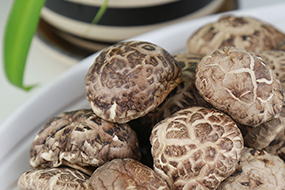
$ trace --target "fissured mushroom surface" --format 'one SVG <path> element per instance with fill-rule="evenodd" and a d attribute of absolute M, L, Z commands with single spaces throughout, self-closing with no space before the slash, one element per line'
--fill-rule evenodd
<path fill-rule="evenodd" d="M 195 81 L 196 68 L 198 64 L 205 55 L 204 54 L 190 53 L 181 53 L 179 54 L 174 54 L 173 57 L 177 62 L 178 60 L 179 66 L 180 66 L 183 78 L 183 81 L 190 82 L 191 80 L 191 84 L 194 80 Z"/>
<path fill-rule="evenodd" d="M 244 137 L 244 142 L 246 146 L 252 148 L 257 149 L 261 149 L 267 147 L 271 142 L 275 140 L 275 139 L 279 133 L 285 130 L 285 107 L 283 106 L 279 117 L 268 121 L 254 128 L 248 126 L 246 127 L 247 133 Z"/>
<path fill-rule="evenodd" d="M 168 182 L 171 189 L 216 189 L 220 182 L 234 172 L 243 148 L 243 138 L 239 129 L 233 120 L 228 116 L 222 112 L 212 108 L 194 107 L 181 110 L 160 122 L 153 128 L 150 140 L 152 147 L 151 151 L 154 161 L 154 170 Z"/>
<path fill-rule="evenodd" d="M 203 57 L 197 68 L 195 84 L 198 90 L 205 100 L 212 104 L 215 107 L 227 113 L 236 121 L 242 124 L 256 127 L 262 123 L 279 116 L 284 100 L 283 91 L 279 79 L 269 66 L 260 56 L 254 53 L 232 47 L 222 47 Z"/>
<path fill-rule="evenodd" d="M 264 148 L 268 153 L 279 156 L 285 163 L 285 126 L 285 118 L 283 110 L 281 113 L 281 116 L 279 118 L 281 122 L 281 125 L 283 125 L 283 130 L 280 131 L 274 138 L 267 147 Z M 285 109 L 284 107 L 282 110 L 284 109 Z"/>
<path fill-rule="evenodd" d="M 278 77 L 282 86 L 283 92 L 285 89 L 285 51 L 281 50 L 267 50 L 260 53 L 259 54 L 263 59 L 266 63 L 268 63 L 270 67 L 273 71 Z"/>
<path fill-rule="evenodd" d="M 152 43 L 140 41 L 129 41 L 125 42 L 120 42 L 105 49 L 101 53 L 96 59 L 94 63 L 90 68 L 86 76 L 85 85 L 87 98 L 95 114 L 96 114 L 106 120 L 119 123 L 125 123 L 131 120 L 145 115 L 159 105 L 166 97 L 182 80 L 182 75 L 178 64 L 168 52 L 162 48 Z"/>
<path fill-rule="evenodd" d="M 284 51 L 285 49 L 285 37 L 283 40 L 279 42 L 276 48 L 276 50 L 280 50 Z"/>
<path fill-rule="evenodd" d="M 106 121 L 95 115 L 91 109 L 87 109 L 85 110 L 78 110 L 64 113 L 57 117 L 51 119 L 38 134 L 35 138 L 30 151 L 30 165 L 34 168 L 38 168 L 57 167 L 61 165 L 67 165 L 81 170 L 88 174 L 90 174 L 86 168 L 90 166 L 97 167 L 115 158 L 129 158 L 140 159 L 140 153 L 137 136 L 128 124 L 117 124 Z"/>
<path fill-rule="evenodd" d="M 75 169 L 71 168 L 46 168 L 48 169 L 33 170 L 29 170 L 23 173 L 20 177 L 18 181 L 18 188 L 21 190 L 48 190 L 53 189 L 64 190 L 62 189 L 69 190 L 87 190 L 87 189 L 91 190 L 85 182 L 89 177 L 89 176 Z"/>
<path fill-rule="evenodd" d="M 272 155 L 263 150 L 254 149 L 250 148 L 244 148 L 241 159 L 235 172 L 229 177 L 224 181 L 221 184 L 218 188 L 218 190 L 250 190 L 254 189 L 259 190 L 285 190 L 285 163 L 277 156 Z"/>
<path fill-rule="evenodd" d="M 160 105 L 143 117 L 139 118 L 142 124 L 150 126 L 152 128 L 155 124 L 176 112 L 182 109 L 189 107 L 195 106 L 208 107 L 212 107 L 211 104 L 204 100 L 202 96 L 199 93 L 195 86 L 195 80 L 196 68 L 203 56 L 200 54 L 187 53 L 183 54 L 174 54 L 173 56 L 175 60 L 177 60 L 181 68 L 183 78 L 183 82 L 178 85 L 175 89 L 170 92 L 164 101 Z"/>
<path fill-rule="evenodd" d="M 118 190 L 124 190 L 128 189 L 137 190 L 169 190 L 167 183 L 156 173 L 152 169 L 136 160 L 125 158 L 127 159 L 115 159 L 97 168 L 90 178 L 87 182 L 93 189 Z"/>
<path fill-rule="evenodd" d="M 224 46 L 233 46 L 239 49 L 244 49 L 248 51 L 259 52 L 266 50 L 276 49 L 279 42 L 283 40 L 285 36 L 284 34 L 274 27 L 262 21 L 249 17 L 239 17 L 231 15 L 233 16 L 225 16 L 221 18 L 217 21 L 206 25 L 202 27 L 193 34 L 189 39 L 187 43 L 187 52 L 206 54 L 211 52 L 216 49 L 221 48 Z"/>

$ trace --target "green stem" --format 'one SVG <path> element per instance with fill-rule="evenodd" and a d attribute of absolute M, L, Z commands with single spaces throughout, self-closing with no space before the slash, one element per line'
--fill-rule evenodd
<path fill-rule="evenodd" d="M 109 0 L 105 0 L 101 7 L 100 8 L 96 15 L 92 21 L 92 24 L 97 24 L 102 17 L 106 10 L 108 6 Z"/>
<path fill-rule="evenodd" d="M 9 81 L 16 86 L 28 91 L 36 85 L 26 86 L 23 83 L 25 65 L 30 45 L 38 24 L 41 9 L 44 4 L 45 0 L 15 0 L 12 9 L 8 18 L 4 36 L 4 64 L 6 75 Z"/>

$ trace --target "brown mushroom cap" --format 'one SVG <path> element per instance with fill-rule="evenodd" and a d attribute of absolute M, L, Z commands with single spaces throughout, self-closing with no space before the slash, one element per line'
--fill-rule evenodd
<path fill-rule="evenodd" d="M 284 109 L 285 110 L 284 106 L 283 106 L 280 117 L 279 118 L 281 122 L 281 125 L 283 125 L 282 130 L 277 133 L 274 138 L 270 143 L 269 145 L 264 148 L 268 153 L 279 156 L 285 163 L 285 113 Z"/>
<path fill-rule="evenodd" d="M 126 42 L 121 42 L 109 47 L 102 51 L 88 71 L 85 82 L 87 98 L 95 114 L 96 114 L 104 119 L 112 122 L 125 123 L 133 119 L 143 116 L 160 104 L 166 97 L 182 80 L 181 72 L 178 64 L 168 52 L 162 48 L 154 44 L 148 42 L 134 41 L 130 41 Z"/>
<path fill-rule="evenodd" d="M 119 124 L 111 123 L 102 119 L 95 115 L 91 109 L 89 110 L 80 110 L 64 113 L 59 116 L 52 119 L 45 125 L 35 138 L 30 151 L 30 165 L 35 168 L 57 167 L 61 165 L 67 165 L 81 170 L 89 174 L 91 173 L 84 167 L 92 166 L 97 167 L 115 158 L 129 158 L 140 159 L 140 152 L 137 137 L 135 133 L 128 124 Z"/>
<path fill-rule="evenodd" d="M 254 53 L 232 47 L 223 47 L 203 57 L 197 68 L 196 79 L 196 86 L 203 98 L 217 108 L 227 113 L 239 123 L 255 127 L 263 123 L 279 116 L 283 103 L 284 98 L 282 88 L 279 80 L 275 73 L 271 70 L 269 66 L 261 57 Z"/>
<path fill-rule="evenodd" d="M 285 52 L 281 50 L 265 50 L 267 51 L 263 51 L 260 53 L 259 54 L 263 59 L 266 63 L 268 63 L 270 67 L 278 77 L 281 83 L 283 91 L 285 90 Z"/>
<path fill-rule="evenodd" d="M 285 49 L 285 38 L 279 42 L 276 48 L 276 50 L 280 50 L 284 51 Z"/>
<path fill-rule="evenodd" d="M 263 190 L 283 190 L 285 187 L 285 165 L 283 161 L 278 157 L 270 154 L 263 150 L 259 150 L 250 148 L 244 148 L 240 161 L 236 170 L 232 175 L 222 182 L 220 186 L 216 189 L 221 190 L 250 190 L 254 189 Z"/>
<path fill-rule="evenodd" d="M 113 189 L 120 190 L 132 189 L 145 190 L 168 190 L 169 188 L 166 182 L 157 174 L 150 168 L 143 164 L 138 161 L 131 159 L 115 159 L 97 168 L 88 181 L 88 182 L 93 189 L 104 189 L 109 190 Z"/>
<path fill-rule="evenodd" d="M 284 130 L 279 132 L 276 136 L 274 140 L 266 147 L 263 149 L 266 150 L 268 153 L 278 156 L 285 162 L 285 128 Z"/>
<path fill-rule="evenodd" d="M 258 53 L 265 50 L 276 49 L 278 44 L 285 36 L 284 34 L 272 26 L 264 22 L 248 17 L 224 16 L 216 22 L 208 24 L 204 26 L 195 32 L 189 39 L 187 43 L 187 51 L 194 53 L 208 54 L 216 49 L 221 48 L 224 46 L 233 46 L 239 49 L 244 49 L 250 51 L 256 52 Z"/>
<path fill-rule="evenodd" d="M 151 151 L 154 161 L 154 170 L 166 180 L 172 189 L 215 189 L 220 183 L 224 179 L 234 172 L 243 148 L 243 138 L 241 133 L 234 121 L 224 113 L 212 108 L 192 107 L 177 112 L 171 116 L 160 122 L 153 128 L 150 140 L 152 147 Z"/>
<path fill-rule="evenodd" d="M 173 57 L 178 63 L 181 68 L 182 75 L 183 77 L 183 81 L 192 82 L 195 80 L 196 68 L 198 64 L 205 55 L 204 54 L 190 53 L 182 53 L 180 54 L 174 54 Z"/>
<path fill-rule="evenodd" d="M 257 149 L 261 149 L 267 147 L 276 137 L 279 133 L 285 129 L 285 107 L 283 106 L 281 110 L 281 113 L 279 117 L 268 121 L 254 128 L 250 127 L 247 127 L 247 133 L 244 137 L 244 141 L 245 145 L 251 148 Z"/>
<path fill-rule="evenodd" d="M 201 59 L 204 56 L 200 54 L 185 53 L 187 54 L 177 54 L 173 55 L 174 59 L 177 60 L 181 68 L 183 78 L 183 82 L 178 85 L 175 89 L 170 92 L 166 98 L 160 105 L 143 117 L 139 118 L 140 122 L 144 125 L 150 126 L 151 128 L 160 121 L 168 117 L 177 111 L 189 107 L 195 106 L 208 107 L 213 107 L 209 103 L 205 101 L 199 93 L 195 86 L 195 80 L 196 68 Z"/>
<path fill-rule="evenodd" d="M 29 170 L 23 173 L 20 177 L 18 181 L 18 188 L 21 190 L 45 190 L 52 189 L 85 190 L 89 189 L 91 190 L 88 184 L 85 184 L 85 180 L 89 179 L 89 176 L 77 170 L 70 168 L 46 168 L 48 169 L 34 170 Z"/>

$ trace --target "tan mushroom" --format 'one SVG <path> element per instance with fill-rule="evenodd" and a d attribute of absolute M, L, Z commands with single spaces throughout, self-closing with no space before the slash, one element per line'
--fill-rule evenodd
<path fill-rule="evenodd" d="M 217 190 L 253 190 L 251 189 L 260 190 L 285 190 L 285 163 L 278 157 L 270 154 L 263 150 L 259 150 L 250 148 L 244 148 L 243 153 L 237 168 L 235 172 L 229 177 L 221 183 Z"/>
<path fill-rule="evenodd" d="M 195 80 L 196 68 L 198 64 L 205 55 L 204 54 L 190 53 L 183 53 L 179 54 L 174 54 L 173 57 L 176 61 L 178 61 L 179 66 L 180 66 L 183 78 L 183 81 L 191 82 Z"/>
<path fill-rule="evenodd" d="M 247 127 L 247 133 L 244 137 L 244 141 L 245 145 L 251 148 L 257 149 L 261 149 L 269 146 L 269 145 L 276 137 L 279 133 L 285 130 L 285 106 L 283 106 L 281 110 L 281 113 L 279 117 L 268 121 L 254 128 L 250 127 Z"/>
<path fill-rule="evenodd" d="M 217 49 L 221 48 L 225 46 L 233 46 L 239 49 L 244 49 L 248 51 L 259 52 L 266 50 L 276 49 L 279 42 L 284 39 L 285 35 L 277 29 L 269 24 L 259 20 L 249 17 L 238 17 L 233 15 L 231 16 L 225 16 L 221 18 L 217 21 L 206 25 L 202 27 L 193 34 L 189 39 L 187 43 L 187 52 L 207 54 Z"/>
<path fill-rule="evenodd" d="M 183 82 L 178 85 L 166 98 L 159 106 L 149 113 L 143 117 L 139 118 L 140 122 L 145 126 L 150 126 L 151 129 L 155 124 L 164 119 L 168 117 L 174 113 L 182 109 L 189 107 L 195 106 L 208 107 L 213 107 L 209 103 L 204 100 L 197 90 L 195 86 L 195 80 L 196 68 L 201 59 L 202 59 L 203 55 L 199 54 L 186 53 L 184 54 L 177 54 L 173 55 L 174 59 L 177 60 L 181 68 L 183 78 Z"/>
<path fill-rule="evenodd" d="M 96 114 L 104 119 L 112 122 L 125 123 L 131 120 L 145 115 L 159 105 L 166 97 L 178 84 L 182 82 L 182 77 L 179 65 L 167 51 L 156 45 L 148 42 L 136 41 L 127 41 L 118 43 L 105 49 L 101 53 L 96 59 L 94 63 L 90 68 L 86 76 L 85 85 L 87 98 L 95 114 Z"/>
<path fill-rule="evenodd" d="M 95 115 L 91 109 L 86 110 L 78 110 L 64 113 L 59 116 L 52 119 L 45 125 L 35 138 L 30 151 L 30 165 L 34 168 L 38 168 L 57 167 L 63 165 L 71 166 L 71 167 L 76 168 L 88 174 L 92 174 L 94 168 L 99 166 L 115 158 L 129 158 L 140 159 L 140 152 L 137 137 L 135 133 L 128 124 L 117 124 L 106 121 Z"/>
<path fill-rule="evenodd" d="M 169 190 L 167 183 L 157 174 L 150 168 L 135 160 L 125 158 L 127 159 L 115 159 L 97 168 L 90 178 L 87 182 L 94 190 L 104 189 L 107 190 L 124 190 L 128 189 L 139 190 Z"/>
<path fill-rule="evenodd" d="M 267 147 L 275 138 L 279 132 L 284 130 L 285 126 L 285 107 L 283 106 L 281 110 L 281 113 L 279 117 L 268 121 L 254 128 L 249 126 L 246 127 L 247 134 L 244 137 L 245 145 L 252 148 L 259 149 Z M 283 90 L 285 87 L 285 52 L 280 50 L 267 50 L 259 53 L 259 54 L 263 59 L 269 65 L 272 70 L 278 77 L 282 86 Z"/>
<path fill-rule="evenodd" d="M 269 66 L 261 57 L 254 53 L 232 47 L 223 47 L 203 57 L 203 58 L 197 67 L 196 79 L 195 84 L 198 90 L 205 100 L 212 104 L 216 108 L 228 113 L 234 120 L 242 124 L 255 127 L 274 118 L 279 117 L 281 109 L 283 105 L 284 98 L 282 88 L 279 80 L 275 73 L 271 70 Z"/>
<path fill-rule="evenodd" d="M 285 37 L 283 40 L 279 42 L 276 48 L 276 50 L 280 50 L 285 51 Z"/>
<path fill-rule="evenodd" d="M 241 133 L 234 121 L 224 113 L 212 108 L 193 107 L 185 109 L 182 109 L 171 116 L 160 122 L 153 128 L 150 140 L 152 147 L 151 151 L 154 161 L 154 170 L 167 181 L 171 189 L 213 189 L 217 188 L 221 181 L 226 178 L 234 172 L 240 157 L 243 146 L 243 138 Z"/>
<path fill-rule="evenodd" d="M 195 78 L 196 68 L 201 59 L 204 56 L 200 54 L 186 53 L 181 54 L 174 54 L 173 56 L 176 61 L 178 61 L 179 65 L 181 68 L 183 78 L 183 82 L 178 85 L 175 89 L 171 91 L 163 102 L 157 107 L 144 116 L 130 122 L 129 123 L 132 128 L 139 134 L 138 138 L 140 142 L 140 146 L 142 155 L 141 161 L 148 166 L 152 167 L 153 161 L 150 151 L 151 147 L 148 139 L 150 135 L 152 128 L 160 121 L 168 117 L 177 111 L 189 107 L 193 106 L 212 107 L 209 103 L 204 100 L 197 90 L 195 86 Z"/>
<path fill-rule="evenodd" d="M 267 50 L 260 53 L 259 54 L 263 59 L 266 63 L 268 63 L 270 67 L 278 77 L 281 83 L 283 91 L 284 89 L 285 91 L 285 51 L 279 50 Z"/>
<path fill-rule="evenodd" d="M 47 190 L 54 189 L 61 190 L 65 189 L 66 190 L 91 190 L 90 186 L 84 182 L 88 179 L 89 179 L 89 176 L 75 169 L 69 168 L 46 168 L 48 169 L 34 170 L 29 170 L 23 173 L 20 177 L 18 181 L 18 188 L 21 190 Z"/>
<path fill-rule="evenodd" d="M 266 150 L 268 153 L 278 156 L 285 162 L 285 129 L 281 131 L 276 135 L 276 136 L 274 140 L 266 147 L 263 149 Z"/>

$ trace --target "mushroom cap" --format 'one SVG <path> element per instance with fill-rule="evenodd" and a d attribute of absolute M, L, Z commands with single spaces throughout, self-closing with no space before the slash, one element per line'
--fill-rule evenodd
<path fill-rule="evenodd" d="M 102 119 L 95 115 L 91 109 L 85 110 L 78 110 L 61 114 L 59 117 L 52 118 L 42 129 L 35 138 L 30 151 L 30 165 L 35 168 L 57 167 L 61 165 L 66 165 L 83 170 L 85 173 L 91 173 L 84 170 L 84 167 L 92 166 L 97 167 L 115 158 L 129 158 L 140 159 L 140 153 L 137 136 L 128 124 L 118 124 L 109 122 Z"/>
<path fill-rule="evenodd" d="M 168 117 L 174 113 L 182 109 L 189 107 L 195 106 L 208 107 L 213 107 L 209 103 L 205 101 L 198 91 L 195 86 L 195 80 L 196 68 L 203 56 L 200 54 L 187 53 L 183 54 L 177 54 L 173 55 L 174 59 L 177 60 L 181 68 L 183 78 L 183 82 L 178 85 L 175 89 L 171 91 L 163 102 L 157 107 L 155 109 L 139 119 L 143 124 L 152 127 L 160 121 Z"/>
<path fill-rule="evenodd" d="M 285 129 L 285 106 L 283 106 L 281 110 L 281 113 L 279 117 L 268 121 L 254 128 L 251 127 L 247 127 L 246 132 L 247 130 L 247 133 L 244 137 L 244 141 L 245 145 L 251 148 L 257 149 L 261 149 L 267 147 L 276 137 L 279 133 Z"/>
<path fill-rule="evenodd" d="M 281 50 L 265 50 L 267 51 L 263 51 L 260 53 L 259 54 L 263 59 L 266 63 L 268 63 L 270 67 L 276 75 L 277 75 L 282 86 L 282 89 L 285 90 L 285 52 Z"/>
<path fill-rule="evenodd" d="M 104 189 L 109 190 L 113 189 L 120 190 L 132 189 L 147 190 L 169 190 L 167 183 L 156 173 L 149 167 L 135 160 L 126 158 L 127 159 L 115 159 L 99 167 L 95 171 L 89 179 L 87 183 L 94 189 Z"/>
<path fill-rule="evenodd" d="M 71 168 L 46 168 L 48 169 L 33 170 L 29 170 L 23 173 L 18 180 L 18 188 L 21 190 L 41 190 L 56 189 L 81 190 L 90 189 L 89 187 L 88 189 L 88 184 L 85 184 L 85 180 L 89 179 L 89 176 L 75 169 Z"/>
<path fill-rule="evenodd" d="M 268 153 L 278 156 L 285 162 L 285 129 L 281 131 L 276 135 L 276 136 L 274 140 L 266 147 L 263 149 L 266 150 Z"/>
<path fill-rule="evenodd" d="M 197 67 L 196 79 L 195 84 L 198 90 L 205 100 L 212 104 L 216 108 L 228 113 L 234 120 L 242 124 L 254 127 L 279 116 L 284 100 L 283 91 L 279 80 L 275 73 L 271 70 L 269 66 L 261 57 L 254 53 L 232 47 L 223 47 L 203 57 L 203 58 Z"/>
<path fill-rule="evenodd" d="M 281 130 L 276 134 L 274 138 L 270 143 L 269 145 L 264 148 L 268 153 L 279 156 L 279 157 L 285 161 L 285 113 L 284 109 L 285 110 L 284 106 L 283 106 L 279 120 L 281 121 L 281 125 L 283 125 L 282 130 Z"/>
<path fill-rule="evenodd" d="M 227 16 L 221 17 L 218 21 L 205 25 L 196 31 L 189 39 L 187 43 L 187 52 L 206 54 L 211 52 L 216 49 L 221 48 L 224 46 L 233 46 L 239 49 L 243 49 L 259 53 L 264 50 L 276 49 L 279 42 L 284 39 L 285 35 L 274 27 L 262 21 L 249 17 L 238 17 L 233 15 L 231 16 Z"/>
<path fill-rule="evenodd" d="M 204 54 L 190 53 L 182 53 L 180 54 L 174 54 L 173 57 L 178 63 L 181 68 L 182 75 L 183 77 L 183 81 L 191 82 L 195 80 L 196 68 L 198 64 L 205 55 Z"/>
<path fill-rule="evenodd" d="M 252 190 L 250 189 L 267 190 L 274 189 L 283 190 L 285 187 L 285 165 L 283 161 L 278 157 L 270 154 L 263 150 L 254 149 L 250 148 L 244 148 L 240 161 L 236 170 L 233 174 L 221 183 L 217 190 L 229 190 L 227 189 L 236 190 Z"/>
<path fill-rule="evenodd" d="M 133 119 L 135 119 L 145 115 L 159 105 L 166 97 L 178 84 L 182 82 L 182 77 L 179 65 L 167 51 L 156 45 L 148 42 L 136 41 L 129 41 L 125 42 L 120 42 L 105 49 L 101 53 L 96 59 L 94 63 L 90 68 L 86 76 L 85 82 L 85 86 L 87 98 L 94 113 L 106 120 L 119 123 L 125 123 Z"/>
<path fill-rule="evenodd" d="M 243 148 L 243 138 L 241 133 L 234 121 L 228 116 L 222 112 L 212 108 L 193 107 L 181 110 L 160 122 L 153 128 L 150 140 L 152 147 L 151 151 L 154 161 L 154 170 L 167 181 L 171 189 L 215 189 L 220 183 L 224 179 L 234 172 Z"/>
<path fill-rule="evenodd" d="M 279 42 L 276 48 L 276 50 L 280 50 L 284 51 L 285 49 L 285 37 L 283 40 Z"/>

